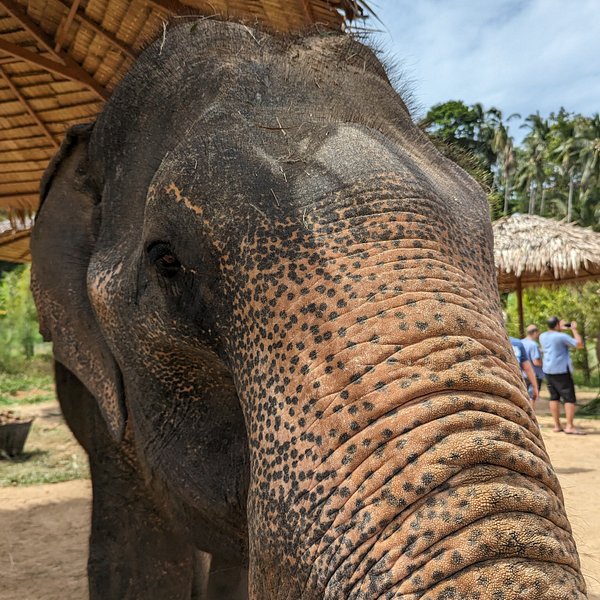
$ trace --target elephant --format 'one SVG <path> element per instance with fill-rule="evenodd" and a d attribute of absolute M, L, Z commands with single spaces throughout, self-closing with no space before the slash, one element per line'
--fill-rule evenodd
<path fill-rule="evenodd" d="M 93 123 L 72 126 L 41 181 L 41 204 L 32 237 L 32 286 L 43 335 L 54 343 L 57 392 L 67 422 L 89 455 L 93 494 L 88 570 L 91 599 L 249 598 L 253 600 L 489 599 L 582 599 L 586 589 L 563 500 L 502 321 L 494 264 L 490 216 L 484 192 L 470 176 L 439 153 L 415 123 L 374 50 L 347 34 L 317 31 L 287 37 L 235 22 L 202 19 L 192 24 L 180 21 L 144 50 Z"/>

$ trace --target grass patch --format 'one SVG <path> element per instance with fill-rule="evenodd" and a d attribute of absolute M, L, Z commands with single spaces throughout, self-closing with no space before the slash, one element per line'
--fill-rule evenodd
<path fill-rule="evenodd" d="M 28 404 L 36 404 L 54 400 L 56 397 L 54 393 L 46 393 L 42 390 L 34 390 L 34 393 L 24 394 L 20 396 L 4 395 L 0 393 L 0 407 Z"/>
<path fill-rule="evenodd" d="M 28 391 L 34 389 L 43 389 L 49 391 L 53 389 L 54 382 L 52 374 L 48 373 L 0 373 L 0 394 L 9 394 L 13 395 L 20 391 Z"/>
<path fill-rule="evenodd" d="M 56 409 L 46 410 L 33 422 L 30 434 L 27 440 L 24 453 L 19 456 L 11 458 L 5 457 L 0 457 L 0 487 L 23 485 L 42 484 L 89 478 L 89 468 L 86 454 L 76 441 L 64 421 L 57 406 Z"/>
<path fill-rule="evenodd" d="M 0 407 L 11 405 L 34 404 L 55 399 L 53 376 L 49 373 L 45 372 L 34 372 L 32 373 L 0 373 Z"/>
<path fill-rule="evenodd" d="M 57 459 L 51 452 L 36 450 L 37 451 L 24 453 L 17 457 L 0 461 L 0 487 L 20 485 L 46 484 L 81 479 L 89 478 L 89 471 L 86 459 L 75 454 Z"/>

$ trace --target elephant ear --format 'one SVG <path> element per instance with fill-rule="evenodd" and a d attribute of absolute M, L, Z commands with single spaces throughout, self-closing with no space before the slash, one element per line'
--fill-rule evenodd
<path fill-rule="evenodd" d="M 126 421 L 126 412 L 121 373 L 115 360 L 106 343 L 89 300 L 86 283 L 88 266 L 93 252 L 100 222 L 100 195 L 90 183 L 88 171 L 88 146 L 93 124 L 75 126 L 69 130 L 57 154 L 51 162 L 42 179 L 40 208 L 33 231 L 31 243 L 32 265 L 32 290 L 39 314 L 40 330 L 46 340 L 52 341 L 55 358 L 76 375 L 95 397 L 110 431 L 116 440 L 122 440 Z"/>

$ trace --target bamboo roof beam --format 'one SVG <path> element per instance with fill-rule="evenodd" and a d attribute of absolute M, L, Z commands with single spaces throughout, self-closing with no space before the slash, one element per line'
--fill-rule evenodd
<path fill-rule="evenodd" d="M 317 20 L 314 17 L 313 10 L 312 12 L 312 7 L 308 1 L 309 0 L 302 0 L 301 3 L 302 8 L 308 23 L 313 23 Z"/>
<path fill-rule="evenodd" d="M 71 57 L 63 52 L 57 52 L 54 48 L 53 40 L 36 24 L 32 21 L 18 3 L 13 0 L 0 0 L 0 5 L 42 46 L 55 57 L 55 61 L 44 59 L 37 61 L 31 59 L 40 55 L 21 49 L 23 53 L 14 52 L 15 47 L 19 50 L 20 46 L 1 40 L 0 50 L 50 71 L 81 83 L 99 95 L 101 99 L 107 100 L 111 94 L 104 88 Z M 51 68 L 63 65 L 68 69 L 62 73 Z M 6 49 L 12 47 L 13 51 Z"/>
<path fill-rule="evenodd" d="M 172 14 L 180 12 L 183 14 L 190 11 L 190 7 L 186 7 L 178 2 L 177 0 L 146 0 L 146 3 L 151 6 L 160 10 L 167 12 L 168 14 Z"/>
<path fill-rule="evenodd" d="M 101 98 L 106 100 L 110 97 L 110 93 L 96 81 L 76 62 L 72 61 L 73 64 L 65 64 L 45 58 L 40 54 L 29 51 L 20 46 L 4 40 L 0 37 L 0 51 L 25 61 L 42 69 L 82 84 L 95 92 Z"/>
<path fill-rule="evenodd" d="M 30 193 L 28 194 L 0 195 L 0 209 L 11 211 L 12 210 L 33 210 L 38 206 L 39 200 L 39 193 Z"/>
<path fill-rule="evenodd" d="M 54 49 L 56 52 L 60 52 L 65 39 L 74 19 L 80 4 L 82 0 L 74 0 L 68 12 L 65 20 L 61 27 L 56 36 L 56 43 Z"/>
<path fill-rule="evenodd" d="M 124 42 L 120 40 L 114 35 L 102 27 L 97 23 L 87 16 L 82 8 L 78 5 L 74 18 L 99 35 L 103 37 L 115 47 L 119 49 L 124 54 L 134 61 L 137 57 L 137 54 Z M 55 0 L 65 8 L 69 9 L 69 3 L 65 0 Z"/>
<path fill-rule="evenodd" d="M 20 5 L 14 0 L 0 0 L 0 6 L 12 17 L 19 22 L 22 27 L 44 48 L 58 61 L 64 62 L 64 57 L 59 52 L 55 51 L 51 38 L 45 34 L 37 24 L 33 22 Z"/>
<path fill-rule="evenodd" d="M 13 93 L 28 113 L 34 120 L 54 147 L 58 149 L 59 148 L 59 144 L 52 134 L 37 114 L 32 108 L 25 97 L 20 92 L 0 65 L 0 74 L 10 88 Z"/>

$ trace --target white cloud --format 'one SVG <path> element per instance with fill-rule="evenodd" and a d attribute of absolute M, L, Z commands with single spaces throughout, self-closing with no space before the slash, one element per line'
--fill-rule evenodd
<path fill-rule="evenodd" d="M 388 31 L 378 36 L 378 41 L 387 53 L 400 63 L 413 83 L 413 94 L 419 105 L 425 110 L 433 104 L 451 99 L 462 99 L 468 103 L 481 102 L 487 107 L 495 105 L 507 115 L 516 112 L 525 116 L 538 110 L 546 115 L 564 105 L 567 110 L 589 114 L 600 111 L 600 3 L 596 0 L 418 0 L 375 0 L 372 4 Z"/>

